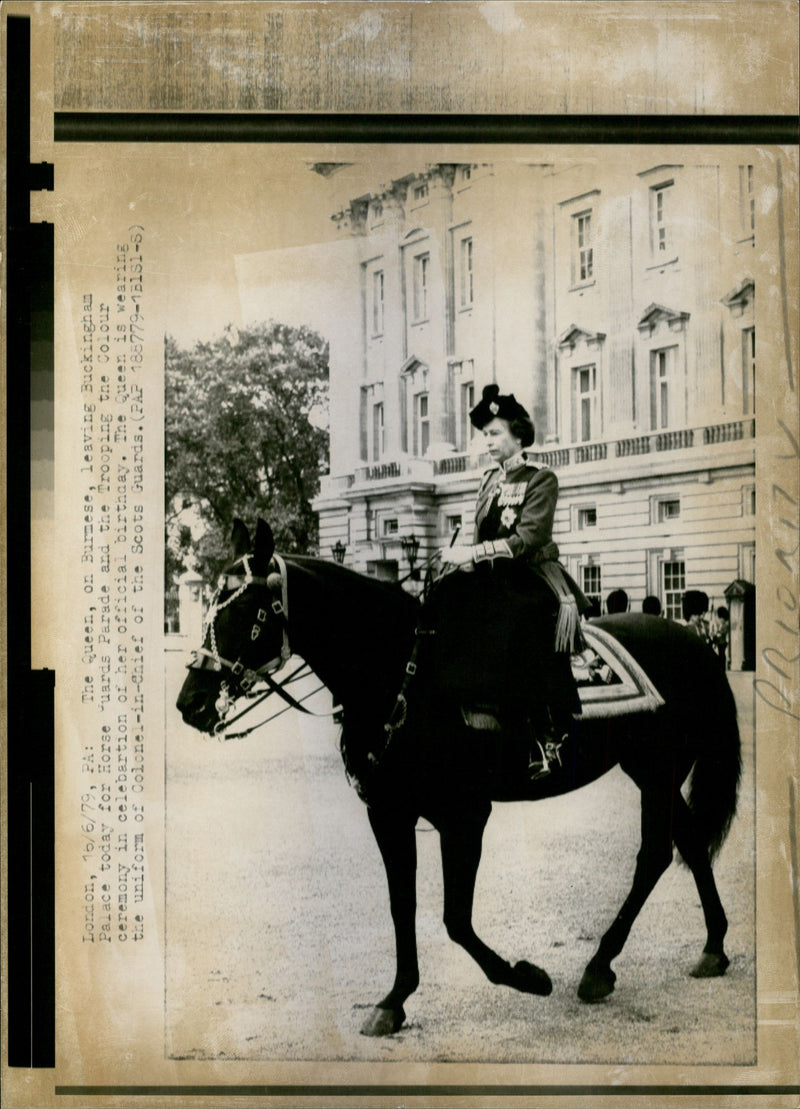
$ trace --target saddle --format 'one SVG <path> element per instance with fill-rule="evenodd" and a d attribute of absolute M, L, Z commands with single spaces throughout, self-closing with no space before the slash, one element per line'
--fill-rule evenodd
<path fill-rule="evenodd" d="M 580 702 L 580 712 L 572 713 L 575 719 L 599 719 L 641 712 L 653 712 L 663 705 L 664 701 L 649 676 L 618 640 L 602 629 L 586 623 L 581 630 L 585 645 L 581 651 L 572 653 L 570 663 Z M 501 711 L 497 704 L 482 703 L 476 704 L 462 703 L 461 710 L 463 720 L 469 727 L 479 731 L 502 732 Z"/>

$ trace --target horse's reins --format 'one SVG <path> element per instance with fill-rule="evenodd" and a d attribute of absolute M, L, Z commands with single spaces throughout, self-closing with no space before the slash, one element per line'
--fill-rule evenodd
<path fill-rule="evenodd" d="M 435 630 L 422 628 L 419 624 L 415 629 L 415 638 L 410 657 L 405 666 L 403 680 L 388 719 L 383 728 L 385 737 L 381 750 L 368 754 L 368 759 L 373 766 L 377 767 L 386 754 L 396 732 L 404 726 L 407 716 L 408 704 L 407 693 L 410 685 L 417 672 L 417 658 L 424 637 L 435 635 Z M 432 567 L 434 563 L 440 556 L 440 552 L 436 551 L 428 559 L 424 565 L 426 571 Z M 453 547 L 461 529 L 460 522 L 453 530 L 448 547 Z M 400 580 L 405 581 L 411 574 Z"/>
<path fill-rule="evenodd" d="M 336 706 L 329 712 L 319 713 L 306 708 L 302 702 L 325 687 L 319 687 L 301 699 L 296 698 L 284 687 L 299 678 L 308 667 L 303 663 L 281 682 L 276 682 L 271 675 L 282 669 L 291 656 L 288 637 L 288 587 L 285 560 L 275 553 L 270 564 L 270 571 L 266 577 L 254 576 L 250 567 L 249 556 L 245 554 L 238 560 L 244 568 L 244 574 L 225 573 L 220 577 L 217 590 L 208 610 L 205 629 L 210 639 L 211 650 L 201 646 L 195 653 L 190 668 L 198 669 L 229 670 L 241 692 L 247 697 L 257 681 L 265 681 L 270 688 L 232 718 L 227 718 L 228 707 L 234 702 L 228 697 L 228 683 L 223 682 L 219 698 L 215 706 L 221 719 L 215 727 L 215 735 L 225 739 L 241 738 L 274 719 L 274 715 L 254 725 L 243 732 L 226 735 L 227 728 L 240 719 L 273 693 L 277 693 L 290 707 L 309 715 L 320 717 L 336 716 L 341 713 L 341 706 Z M 215 624 L 217 614 L 241 596 L 250 585 L 264 586 L 272 593 L 279 585 L 281 597 L 273 599 L 270 608 L 282 624 L 282 640 L 280 653 L 256 669 L 245 667 L 240 658 L 231 661 L 220 654 L 217 646 Z M 268 616 L 266 609 L 259 608 L 250 633 L 251 643 L 258 639 Z M 218 598 L 225 589 L 233 589 L 232 595 L 220 604 Z"/>

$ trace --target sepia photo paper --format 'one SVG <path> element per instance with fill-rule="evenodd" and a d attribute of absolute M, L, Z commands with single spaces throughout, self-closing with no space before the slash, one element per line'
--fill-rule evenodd
<path fill-rule="evenodd" d="M 7 3 L 4 15 L 31 21 L 31 162 L 54 165 L 54 189 L 31 193 L 31 222 L 54 225 L 54 377 L 31 405 L 32 662 L 55 673 L 56 1066 L 52 1071 L 3 1066 L 3 1106 L 172 1105 L 797 1105 L 800 1100 L 799 679 L 798 145 L 776 142 L 772 121 L 798 113 L 796 2 L 538 2 L 76 2 Z M 642 834 L 641 791 L 618 764 L 591 785 L 532 803 L 497 801 L 484 834 L 472 915 L 476 933 L 505 960 L 542 966 L 553 982 L 548 997 L 489 981 L 445 918 L 440 833 L 423 815 L 416 825 L 418 987 L 405 999 L 399 1028 L 374 1036 L 375 1006 L 393 985 L 396 951 L 386 874 L 367 810 L 341 752 L 341 720 L 323 679 L 306 669 L 290 687 L 306 714 L 272 696 L 261 700 L 239 733 L 202 734 L 175 707 L 189 667 L 213 624 L 214 581 L 202 553 L 211 514 L 176 488 L 172 466 L 222 472 L 240 450 L 230 482 L 264 483 L 249 417 L 262 401 L 236 360 L 257 341 L 272 360 L 322 355 L 328 384 L 306 430 L 327 442 L 311 496 L 312 540 L 293 550 L 419 594 L 437 551 L 470 541 L 486 450 L 468 415 L 489 382 L 516 396 L 534 418 L 533 461 L 559 478 L 554 533 L 563 567 L 599 609 L 621 588 L 631 614 L 655 594 L 665 618 L 682 621 L 685 592 L 704 593 L 710 629 L 726 620 L 719 663 L 736 705 L 742 754 L 737 811 L 713 869 L 727 924 L 723 973 L 692 977 L 707 936 L 699 888 L 677 852 L 653 888 L 614 963 L 614 991 L 593 1004 L 577 996 L 584 969 L 630 893 Z M 354 605 L 346 631 L 366 627 L 351 665 L 370 673 L 369 613 Z M 696 717 L 724 728 L 713 683 L 696 695 Z M 303 662 L 291 639 L 300 597 L 283 596 L 290 657 L 278 679 Z M 290 424 L 282 458 L 299 459 L 300 435 Z M 641 142 L 631 120 L 663 122 Z M 201 388 L 201 367 L 214 366 L 215 392 Z M 749 119 L 746 141 L 723 134 Z"/>

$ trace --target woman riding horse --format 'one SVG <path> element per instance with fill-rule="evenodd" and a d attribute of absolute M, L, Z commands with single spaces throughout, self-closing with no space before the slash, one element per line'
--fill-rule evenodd
<path fill-rule="evenodd" d="M 472 703 L 497 704 L 503 727 L 526 747 L 529 775 L 533 780 L 549 773 L 552 765 L 561 763 L 560 748 L 570 735 L 573 714 L 581 710 L 570 668 L 570 652 L 579 645 L 579 613 L 588 606 L 586 600 L 558 562 L 559 550 L 552 538 L 553 520 L 558 494 L 558 480 L 551 470 L 538 468 L 525 452 L 534 442 L 535 430 L 529 415 L 512 394 L 502 395 L 496 383 L 485 387 L 480 403 L 469 412 L 472 424 L 483 432 L 493 464 L 485 473 L 478 491 L 473 544 L 442 551 L 443 562 L 475 573 L 455 584 L 445 580 L 432 599 L 433 621 L 438 639 L 436 678 L 446 688 L 459 692 Z"/>
<path fill-rule="evenodd" d="M 233 555 L 208 618 L 204 643 L 188 671 L 177 704 L 186 723 L 213 734 L 225 723 L 219 690 L 225 685 L 235 699 L 275 672 L 290 649 L 304 659 L 330 691 L 344 718 L 343 754 L 359 773 L 377 754 L 378 764 L 368 798 L 368 818 L 385 865 L 396 950 L 394 984 L 369 1013 L 362 1030 L 370 1036 L 396 1033 L 405 1019 L 404 1003 L 420 983 L 416 935 L 416 823 L 421 814 L 440 831 L 445 925 L 449 936 L 474 958 L 490 981 L 532 994 L 549 995 L 553 985 L 545 970 L 526 960 L 508 961 L 480 937 L 473 922 L 473 903 L 484 829 L 495 800 L 542 799 L 579 788 L 601 777 L 617 763 L 641 790 L 641 841 L 630 890 L 586 965 L 577 992 L 582 1001 L 597 1001 L 614 992 L 616 976 L 611 964 L 622 951 L 633 924 L 677 848 L 693 873 L 705 920 L 706 944 L 690 975 L 708 979 L 725 974 L 729 962 L 723 946 L 728 924 L 710 864 L 725 837 L 735 812 L 741 762 L 734 700 L 718 660 L 700 639 L 674 622 L 636 613 L 598 618 L 597 624 L 630 653 L 657 687 L 664 704 L 653 712 L 627 712 L 607 718 L 577 717 L 564 769 L 514 791 L 487 770 L 487 743 L 434 688 L 428 696 L 426 674 L 435 685 L 439 675 L 424 664 L 408 687 L 407 718 L 391 743 L 385 725 L 404 675 L 415 671 L 407 661 L 420 632 L 418 603 L 403 590 L 321 559 L 275 555 L 272 531 L 260 520 L 253 544 L 242 522 L 235 525 Z M 433 602 L 450 582 L 474 584 L 477 574 L 448 574 L 433 591 Z M 523 565 L 517 558 L 494 559 L 493 567 Z M 680 789 L 691 773 L 687 797 Z"/>

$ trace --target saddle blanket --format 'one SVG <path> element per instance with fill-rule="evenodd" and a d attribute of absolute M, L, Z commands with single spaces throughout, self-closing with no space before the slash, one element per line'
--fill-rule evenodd
<path fill-rule="evenodd" d="M 581 629 L 586 646 L 583 651 L 572 655 L 571 664 L 581 703 L 583 719 L 602 718 L 645 711 L 654 711 L 664 704 L 664 700 L 646 673 L 620 642 L 601 628 L 585 623 Z"/>
<path fill-rule="evenodd" d="M 582 712 L 574 715 L 576 719 L 599 719 L 622 715 L 655 710 L 662 706 L 665 702 L 646 673 L 620 642 L 601 628 L 586 624 L 580 628 L 586 647 L 571 656 L 571 667 L 580 698 Z M 486 711 L 463 707 L 462 714 L 467 725 L 478 730 L 501 731 L 501 726 L 494 710 Z"/>

